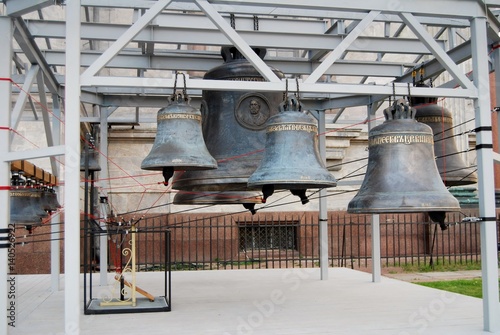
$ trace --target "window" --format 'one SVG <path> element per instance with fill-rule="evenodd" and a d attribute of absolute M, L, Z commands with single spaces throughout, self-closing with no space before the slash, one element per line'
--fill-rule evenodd
<path fill-rule="evenodd" d="M 239 229 L 240 251 L 249 250 L 267 250 L 271 249 L 292 250 L 297 250 L 297 242 L 298 222 L 294 222 L 290 223 L 276 225 L 272 224 L 239 223 Z"/>

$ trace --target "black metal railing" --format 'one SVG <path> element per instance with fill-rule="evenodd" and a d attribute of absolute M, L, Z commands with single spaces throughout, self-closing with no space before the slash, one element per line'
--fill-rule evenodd
<path fill-rule="evenodd" d="M 167 228 L 171 231 L 172 247 L 172 270 L 274 268 L 311 267 L 319 267 L 319 237 L 317 212 L 289 212 L 283 213 L 233 214 L 215 215 L 209 213 L 192 215 L 169 215 L 141 220 L 139 231 L 146 232 L 150 229 Z M 447 229 L 443 231 L 438 224 L 432 222 L 425 213 L 380 215 L 381 255 L 383 267 L 433 266 L 437 264 L 471 264 L 480 262 L 480 235 L 478 222 L 462 222 L 465 216 L 478 216 L 477 209 L 472 210 L 448 214 L 446 219 Z M 371 215 L 355 215 L 344 212 L 330 212 L 328 216 L 329 265 L 333 266 L 366 269 L 371 268 Z M 155 238 L 141 240 L 142 246 L 154 254 L 154 247 L 148 246 Z M 155 264 L 140 265 L 144 268 L 155 269 Z"/>

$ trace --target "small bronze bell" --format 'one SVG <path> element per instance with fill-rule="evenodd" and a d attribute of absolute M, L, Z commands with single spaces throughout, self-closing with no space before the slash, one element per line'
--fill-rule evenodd
<path fill-rule="evenodd" d="M 439 175 L 434 157 L 434 146 L 432 130 L 429 126 L 414 120 L 415 110 L 411 108 L 406 100 L 400 99 L 384 111 L 386 121 L 382 124 L 375 127 L 370 131 L 368 143 L 369 147 L 368 165 L 365 177 L 358 193 L 348 204 L 348 213 L 383 213 L 430 212 L 431 218 L 444 220 L 443 212 L 450 211 L 456 211 L 460 209 L 458 201 L 446 188 Z"/>
<path fill-rule="evenodd" d="M 57 197 L 57 195 L 55 191 L 52 186 L 45 186 L 43 189 L 43 193 L 42 197 L 44 198 L 44 209 L 49 212 L 52 212 L 57 210 L 62 207 L 59 203 Z"/>
<path fill-rule="evenodd" d="M 434 151 L 436 158 L 436 162 L 441 178 L 446 186 L 460 186 L 477 183 L 477 175 L 473 168 L 467 166 L 459 154 L 454 137 L 452 113 L 448 109 L 438 106 L 436 98 L 418 97 L 411 97 L 411 104 L 416 110 L 416 114 L 415 119 L 430 126 L 434 135 Z"/>
<path fill-rule="evenodd" d="M 184 94 L 178 94 L 171 98 L 171 103 L 166 107 L 158 111 L 157 118 L 157 132 L 153 146 L 147 157 L 142 161 L 141 168 L 145 170 L 162 170 L 166 185 L 175 171 L 213 169 L 217 168 L 217 162 L 210 154 L 205 144 L 202 133 L 201 124 L 202 117 L 200 111 L 190 105 L 188 97 Z"/>
<path fill-rule="evenodd" d="M 288 98 L 281 107 L 281 112 L 271 117 L 267 124 L 265 150 L 263 158 L 260 164 L 253 174 L 248 178 L 248 188 L 261 187 L 264 195 L 264 200 L 271 195 L 277 189 L 289 189 L 292 194 L 300 197 L 303 204 L 308 202 L 306 190 L 312 188 L 323 188 L 336 186 L 336 181 L 332 174 L 326 169 L 319 153 L 318 144 L 318 131 L 316 120 L 311 116 L 303 112 L 296 98 Z"/>

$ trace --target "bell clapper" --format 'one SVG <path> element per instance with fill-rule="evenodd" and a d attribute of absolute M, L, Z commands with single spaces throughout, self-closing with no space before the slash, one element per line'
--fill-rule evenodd
<path fill-rule="evenodd" d="M 270 197 L 274 192 L 274 185 L 268 184 L 264 185 L 263 184 L 262 191 L 263 195 L 262 202 L 265 203 L 266 203 L 268 197 Z"/>
<path fill-rule="evenodd" d="M 243 203 L 244 208 L 249 210 L 250 211 L 252 215 L 256 214 L 255 205 L 254 203 Z"/>
<path fill-rule="evenodd" d="M 173 176 L 174 172 L 174 168 L 170 166 L 165 166 L 167 167 L 163 167 L 162 172 L 162 174 L 165 180 L 164 183 L 165 186 L 168 186 L 168 182 L 171 177 Z"/>
<path fill-rule="evenodd" d="M 300 197 L 301 201 L 303 205 L 308 203 L 309 201 L 308 197 L 306 195 L 306 189 L 291 189 L 290 191 L 292 194 L 293 195 Z"/>

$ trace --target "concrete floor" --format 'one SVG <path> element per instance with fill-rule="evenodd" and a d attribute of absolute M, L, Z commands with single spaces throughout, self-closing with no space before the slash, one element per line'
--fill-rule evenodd
<path fill-rule="evenodd" d="M 328 280 L 319 281 L 319 269 L 216 270 L 212 271 L 172 272 L 172 311 L 168 312 L 92 315 L 83 315 L 83 301 L 80 328 L 80 334 L 215 334 L 219 335 L 280 334 L 286 335 L 299 334 L 317 335 L 326 334 L 378 334 L 382 335 L 437 334 L 492 334 L 483 332 L 482 300 L 428 288 L 395 279 L 383 277 L 380 283 L 371 283 L 371 274 L 343 268 L 330 268 Z M 50 275 L 17 276 L 16 328 L 9 327 L 9 334 L 64 334 L 64 291 L 50 293 Z M 136 284 L 155 296 L 163 295 L 163 273 L 140 273 Z M 94 286 L 93 295 L 96 299 L 108 291 L 109 287 Z M 93 282 L 98 283 L 100 278 L 96 275 Z M 114 282 L 111 274 L 108 281 Z"/>

